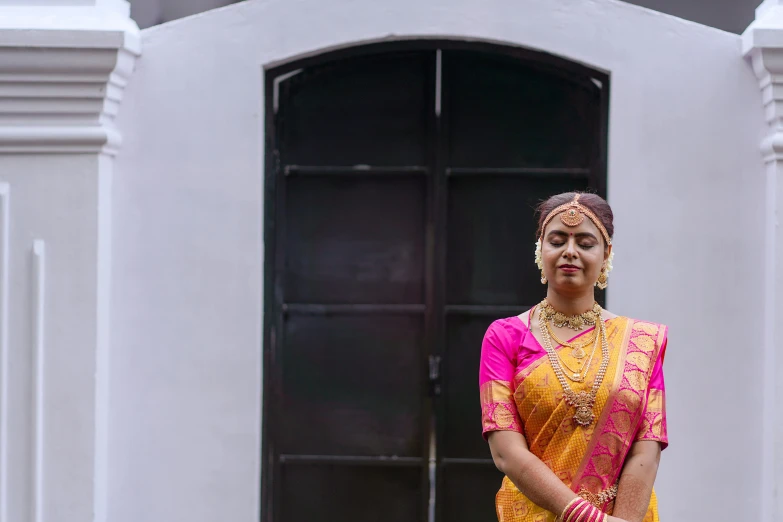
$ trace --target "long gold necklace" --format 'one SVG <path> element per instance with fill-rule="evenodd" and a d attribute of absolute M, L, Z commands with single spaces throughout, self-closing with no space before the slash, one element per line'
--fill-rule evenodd
<path fill-rule="evenodd" d="M 597 338 L 597 330 L 595 329 L 583 339 L 572 341 L 566 341 L 559 339 L 548 322 L 545 322 L 550 336 L 556 344 L 571 349 L 571 355 L 577 359 L 582 359 L 586 356 L 585 347 L 586 347 L 594 343 Z"/>
<path fill-rule="evenodd" d="M 556 349 L 555 352 L 562 367 L 568 371 L 565 374 L 567 378 L 574 382 L 582 383 L 586 379 L 589 369 L 591 366 L 599 342 L 597 336 L 594 340 L 594 344 L 590 356 L 584 365 L 585 366 L 579 366 L 577 370 L 572 369 L 571 367 L 560 354 Z"/>
<path fill-rule="evenodd" d="M 583 330 L 586 325 L 593 326 L 599 322 L 601 310 L 600 305 L 596 302 L 591 310 L 582 313 L 577 315 L 567 315 L 557 311 L 552 306 L 545 298 L 540 306 L 540 313 L 545 322 L 552 321 L 556 327 L 566 327 L 578 331 Z"/>
<path fill-rule="evenodd" d="M 591 425 L 595 419 L 595 414 L 593 410 L 597 393 L 603 381 L 609 362 L 609 351 L 605 328 L 600 320 L 595 321 L 602 346 L 602 360 L 595 379 L 590 391 L 575 392 L 568 383 L 565 376 L 558 357 L 553 347 L 549 333 L 545 326 L 544 308 L 548 303 L 544 300 L 539 313 L 539 327 L 544 347 L 557 378 L 563 389 L 566 403 L 575 408 L 574 421 L 583 428 Z M 600 306 L 598 314 L 600 319 Z"/>

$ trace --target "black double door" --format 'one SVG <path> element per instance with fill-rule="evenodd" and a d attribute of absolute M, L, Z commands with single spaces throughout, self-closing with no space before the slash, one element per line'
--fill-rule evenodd
<path fill-rule="evenodd" d="M 539 53 L 447 43 L 372 47 L 268 73 L 265 344 L 263 520 L 271 522 L 495 521 L 494 496 L 502 478 L 493 465 L 481 432 L 477 371 L 482 337 L 491 320 L 517 314 L 540 299 L 544 291 L 533 263 L 534 207 L 540 200 L 561 191 L 592 189 L 604 195 L 608 77 L 586 68 Z"/>

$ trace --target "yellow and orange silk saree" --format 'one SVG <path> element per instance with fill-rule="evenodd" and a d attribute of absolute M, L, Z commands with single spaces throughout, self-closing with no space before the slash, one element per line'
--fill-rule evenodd
<path fill-rule="evenodd" d="M 523 434 L 531 452 L 539 458 L 573 491 L 597 494 L 617 483 L 626 456 L 633 442 L 640 440 L 658 440 L 664 448 L 668 443 L 666 427 L 665 398 L 662 364 L 666 346 L 667 327 L 617 316 L 605 322 L 611 357 L 604 381 L 597 395 L 595 408 L 596 422 L 584 429 L 573 421 L 574 409 L 565 402 L 562 388 L 543 349 L 525 323 L 518 316 L 496 321 L 490 326 L 483 341 L 480 368 L 480 389 L 484 437 L 491 431 L 504 430 L 516 431 Z M 532 503 L 505 477 L 496 498 L 496 510 L 499 522 L 553 522 L 556 515 Z M 570 383 L 575 392 L 586 390 L 592 385 L 599 366 L 593 364 L 584 383 Z M 657 502 L 654 491 L 644 522 L 658 522 Z M 609 502 L 601 508 L 611 515 L 614 502 Z"/>

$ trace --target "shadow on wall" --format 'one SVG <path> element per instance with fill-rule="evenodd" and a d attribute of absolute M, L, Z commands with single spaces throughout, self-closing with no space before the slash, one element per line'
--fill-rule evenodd
<path fill-rule="evenodd" d="M 130 0 L 132 17 L 142 29 L 192 15 L 238 2 L 244 0 Z"/>
<path fill-rule="evenodd" d="M 625 0 L 626 2 L 651 9 L 733 33 L 741 34 L 754 19 L 755 9 L 760 4 L 762 0 Z"/>

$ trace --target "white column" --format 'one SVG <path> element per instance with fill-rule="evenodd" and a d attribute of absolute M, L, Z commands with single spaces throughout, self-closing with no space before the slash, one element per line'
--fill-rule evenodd
<path fill-rule="evenodd" d="M 139 30 L 129 17 L 129 6 L 126 0 L 0 0 L 0 522 L 105 522 L 106 496 L 108 378 L 111 247 L 111 196 L 113 158 L 122 143 L 113 123 L 140 49 Z"/>
<path fill-rule="evenodd" d="M 758 78 L 761 91 L 760 99 L 765 109 L 768 131 L 761 144 L 761 151 L 766 167 L 766 180 L 765 223 L 767 243 L 766 247 L 763 303 L 765 331 L 764 332 L 762 458 L 762 522 L 775 522 L 783 520 L 783 451 L 783 376 L 783 309 L 783 231 L 779 222 L 783 208 L 783 0 L 765 0 L 756 11 L 756 18 L 743 35 L 743 54 L 751 63 Z"/>

